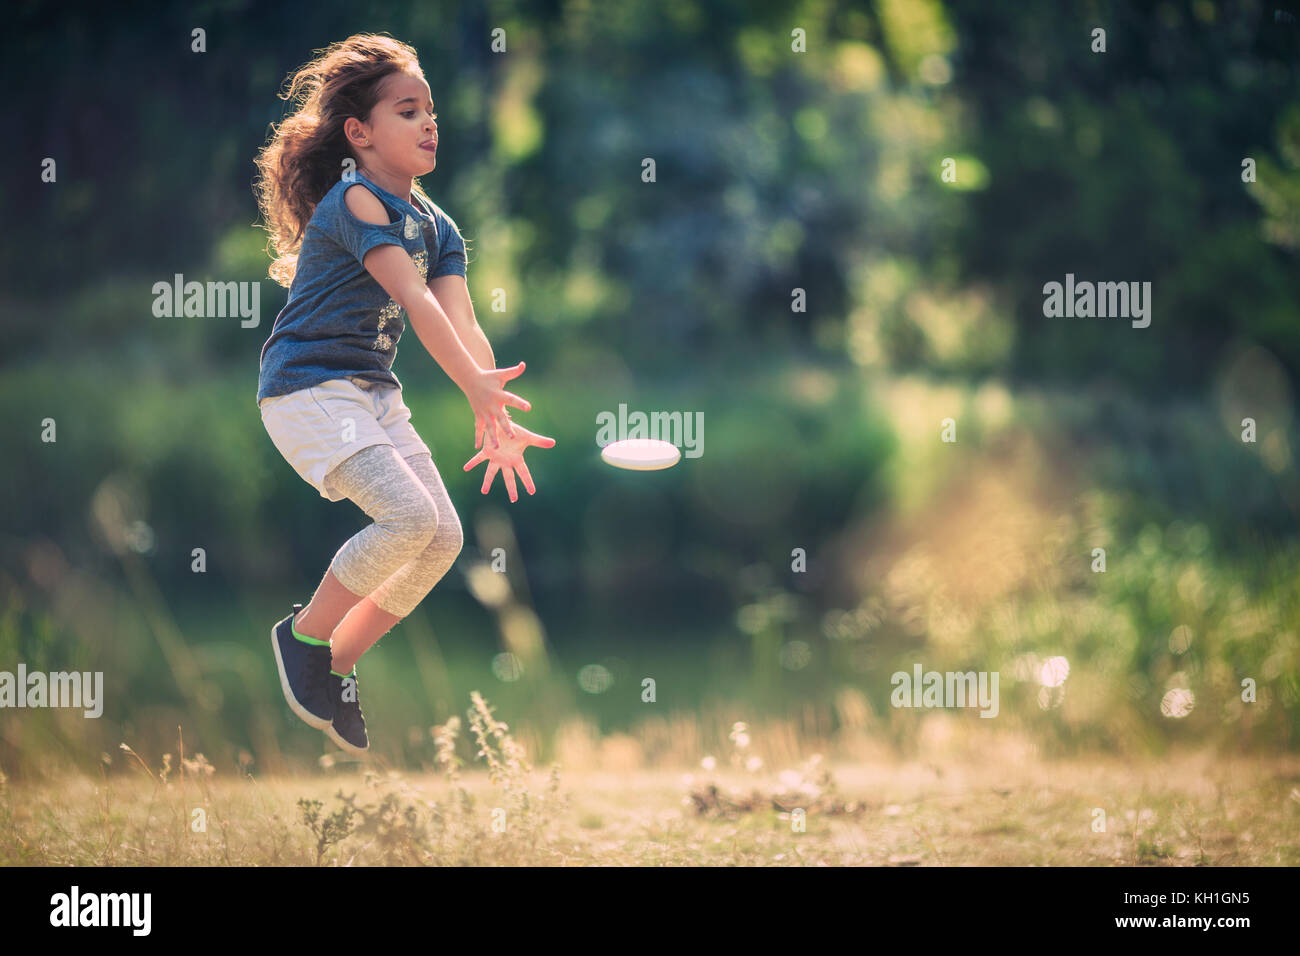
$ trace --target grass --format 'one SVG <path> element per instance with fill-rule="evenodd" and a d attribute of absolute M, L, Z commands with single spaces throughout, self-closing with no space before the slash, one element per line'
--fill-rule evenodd
<path fill-rule="evenodd" d="M 817 754 L 776 774 L 753 761 L 747 728 L 737 724 L 730 761 L 705 760 L 710 769 L 538 771 L 477 692 L 467 717 L 482 769 L 463 769 L 455 753 L 459 717 L 432 730 L 441 773 L 406 774 L 329 759 L 318 774 L 219 777 L 202 755 L 164 757 L 158 770 L 124 744 L 134 770 L 32 782 L 0 782 L 0 865 L 438 865 L 698 865 L 1291 866 L 1300 864 L 1300 757 L 1218 757 L 1192 752 L 1138 763 L 1105 756 L 1044 762 L 1037 758 L 845 761 L 828 768 Z"/>

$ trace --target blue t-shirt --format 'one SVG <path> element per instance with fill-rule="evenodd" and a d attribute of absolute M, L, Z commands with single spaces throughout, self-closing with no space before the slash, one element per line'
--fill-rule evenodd
<path fill-rule="evenodd" d="M 367 251 L 384 243 L 402 246 L 412 258 L 422 278 L 429 279 L 452 274 L 466 275 L 465 244 L 455 223 L 440 207 L 411 192 L 417 206 L 387 191 L 357 172 L 355 180 L 336 183 L 317 205 L 305 231 L 287 301 L 277 317 L 261 354 L 257 401 L 319 384 L 332 379 L 350 377 L 402 387 L 391 368 L 405 324 L 404 311 L 363 267 Z M 360 182 L 381 200 L 392 221 L 385 225 L 367 223 L 355 217 L 343 202 L 346 189 Z"/>

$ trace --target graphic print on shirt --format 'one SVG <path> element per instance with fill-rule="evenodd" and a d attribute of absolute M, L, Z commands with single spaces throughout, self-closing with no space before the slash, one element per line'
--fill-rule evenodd
<path fill-rule="evenodd" d="M 392 337 L 385 330 L 398 316 L 401 310 L 399 305 L 390 297 L 388 301 L 380 311 L 376 339 L 371 349 L 378 351 L 386 351 L 393 346 Z M 427 249 L 410 255 L 423 281 L 427 278 L 428 253 Z M 404 236 L 408 239 L 415 239 L 420 233 L 420 227 L 408 213 L 404 228 Z"/>

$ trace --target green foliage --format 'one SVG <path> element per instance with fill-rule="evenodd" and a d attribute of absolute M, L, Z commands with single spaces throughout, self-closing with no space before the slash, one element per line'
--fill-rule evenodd
<path fill-rule="evenodd" d="M 316 865 L 321 865 L 325 854 L 331 846 L 347 838 L 353 829 L 352 818 L 359 812 L 341 790 L 337 795 L 344 805 L 321 820 L 321 813 L 323 806 L 322 801 L 299 798 L 297 805 L 301 814 L 301 821 L 311 832 L 315 839 Z"/>

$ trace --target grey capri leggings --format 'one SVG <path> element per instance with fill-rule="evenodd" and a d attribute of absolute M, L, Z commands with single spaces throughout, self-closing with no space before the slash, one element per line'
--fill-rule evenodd
<path fill-rule="evenodd" d="M 374 522 L 346 541 L 331 560 L 330 569 L 342 585 L 355 594 L 367 596 L 381 609 L 400 618 L 407 617 L 452 566 L 463 546 L 462 526 L 431 456 L 427 451 L 401 458 L 393 444 L 370 445 L 338 464 L 323 479 L 328 491 L 345 495 L 372 518 Z"/>

